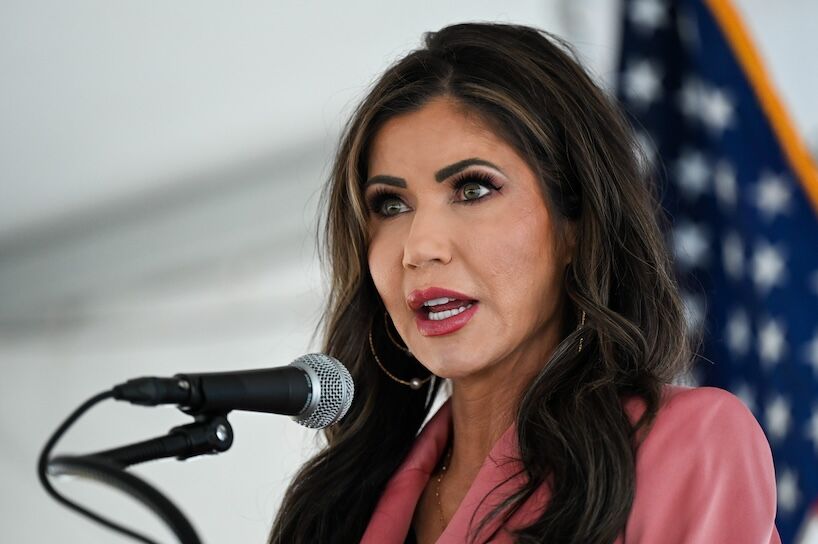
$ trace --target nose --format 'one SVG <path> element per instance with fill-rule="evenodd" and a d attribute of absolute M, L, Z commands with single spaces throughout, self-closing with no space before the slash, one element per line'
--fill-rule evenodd
<path fill-rule="evenodd" d="M 451 260 L 452 250 L 452 229 L 441 219 L 440 214 L 435 214 L 432 210 L 422 211 L 418 210 L 414 212 L 409 232 L 404 244 L 404 248 L 402 264 L 405 269 L 416 269 L 434 263 L 447 265 Z"/>

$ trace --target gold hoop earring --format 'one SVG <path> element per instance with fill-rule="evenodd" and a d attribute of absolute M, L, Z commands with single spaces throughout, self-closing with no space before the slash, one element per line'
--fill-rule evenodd
<path fill-rule="evenodd" d="M 372 329 L 370 328 L 368 338 L 370 350 L 376 362 L 382 371 L 391 379 L 396 382 L 409 387 L 414 390 L 418 390 L 425 384 L 430 381 L 433 376 L 433 373 L 424 379 L 417 378 L 413 378 L 410 380 L 404 380 L 397 377 L 387 370 L 376 353 L 373 340 Z M 396 344 L 396 346 L 412 356 L 407 348 L 404 348 Z M 384 312 L 385 326 L 386 324 L 386 312 Z M 389 337 L 388 327 L 386 327 L 387 332 L 386 333 Z M 394 338 L 393 340 L 390 335 L 390 340 L 395 343 Z"/>
<path fill-rule="evenodd" d="M 585 324 L 586 316 L 586 312 L 583 310 L 582 312 L 581 321 L 576 330 L 580 330 Z M 583 345 L 584 336 L 580 336 L 580 339 L 578 349 L 578 353 L 582 351 Z"/>
<path fill-rule="evenodd" d="M 387 336 L 393 345 L 405 353 L 412 358 L 412 354 L 408 347 L 409 346 L 403 346 L 395 339 L 390 331 L 390 328 L 388 322 L 388 314 L 384 309 L 384 328 Z"/>

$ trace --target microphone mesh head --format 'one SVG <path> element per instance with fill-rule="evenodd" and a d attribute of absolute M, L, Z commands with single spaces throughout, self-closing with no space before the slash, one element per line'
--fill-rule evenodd
<path fill-rule="evenodd" d="M 304 370 L 309 376 L 312 382 L 313 396 L 307 407 L 301 414 L 291 417 L 299 424 L 312 429 L 320 429 L 336 423 L 344 416 L 350 407 L 354 394 L 354 383 L 346 367 L 338 360 L 325 354 L 315 353 L 301 356 L 290 364 Z"/>

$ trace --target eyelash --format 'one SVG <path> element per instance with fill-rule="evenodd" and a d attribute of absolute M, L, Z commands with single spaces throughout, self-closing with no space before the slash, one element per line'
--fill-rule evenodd
<path fill-rule="evenodd" d="M 482 172 L 471 172 L 459 176 L 452 179 L 449 183 L 453 191 L 458 192 L 465 186 L 471 183 L 476 183 L 495 192 L 499 192 L 502 189 L 494 183 L 494 178 L 489 174 Z M 367 205 L 370 212 L 384 218 L 390 218 L 401 214 L 389 215 L 382 213 L 382 207 L 385 202 L 391 199 L 402 199 L 397 193 L 383 187 L 378 187 L 373 191 L 371 195 L 367 200 Z M 489 193 L 481 197 L 473 199 L 458 200 L 457 203 L 468 204 L 475 204 L 489 196 Z"/>

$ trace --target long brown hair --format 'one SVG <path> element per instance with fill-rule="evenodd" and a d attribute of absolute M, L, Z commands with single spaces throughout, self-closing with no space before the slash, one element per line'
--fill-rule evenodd
<path fill-rule="evenodd" d="M 692 348 L 660 223 L 656 191 L 641 163 L 632 132 L 616 106 L 588 77 L 565 42 L 543 31 L 525 26 L 501 24 L 456 24 L 425 35 L 424 45 L 392 65 L 368 93 L 346 126 L 325 193 L 326 209 L 323 248 L 332 284 L 324 324 L 324 351 L 347 364 L 356 384 L 356 397 L 344 421 L 324 431 L 327 445 L 301 468 L 289 487 L 271 530 L 270 543 L 358 542 L 387 481 L 405 457 L 429 411 L 440 380 L 430 380 L 419 392 L 394 382 L 379 370 L 368 348 L 369 330 L 393 373 L 407 377 L 422 375 L 425 369 L 390 346 L 382 319 L 383 306 L 367 269 L 367 213 L 362 194 L 370 141 L 387 119 L 419 109 L 432 98 L 446 95 L 479 116 L 523 156 L 540 181 L 559 236 L 570 223 L 577 243 L 563 282 L 567 297 L 562 341 L 526 390 L 516 414 L 519 448 L 527 483 L 490 514 L 507 518 L 544 482 L 551 484 L 551 499 L 539 519 L 514 535 L 518 542 L 611 543 L 624 530 L 633 499 L 638 431 L 648 428 L 658 411 L 661 389 L 688 367 Z M 641 420 L 632 425 L 622 407 L 623 397 L 641 397 L 646 408 Z M 587 315 L 586 325 L 576 330 L 582 311 Z M 475 535 L 485 519 L 472 526 Z"/>

